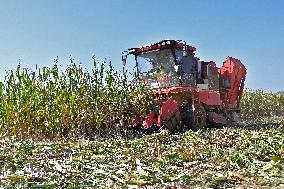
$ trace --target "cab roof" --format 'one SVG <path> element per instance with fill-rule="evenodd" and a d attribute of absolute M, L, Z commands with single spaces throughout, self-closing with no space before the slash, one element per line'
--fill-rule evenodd
<path fill-rule="evenodd" d="M 155 51 L 165 49 L 173 49 L 178 50 L 187 49 L 185 50 L 193 53 L 195 50 L 196 52 L 196 48 L 192 46 L 187 45 L 185 42 L 178 40 L 162 40 L 160 42 L 144 46 L 136 48 L 132 48 L 128 49 L 129 54 L 138 55 L 139 55 L 153 51 Z"/>

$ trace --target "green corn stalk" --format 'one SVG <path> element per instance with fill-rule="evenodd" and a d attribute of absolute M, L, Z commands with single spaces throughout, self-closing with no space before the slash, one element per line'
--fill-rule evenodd
<path fill-rule="evenodd" d="M 79 131 L 83 133 L 88 131 L 87 135 L 92 134 L 99 134 L 113 129 L 116 124 L 123 118 L 127 126 L 130 122 L 132 117 L 137 114 L 146 115 L 154 106 L 150 92 L 143 84 L 143 82 L 136 73 L 132 74 L 127 71 L 124 64 L 122 72 L 115 71 L 111 64 L 106 68 L 106 60 L 100 63 L 93 59 L 93 67 L 91 72 L 86 71 L 82 65 L 76 64 L 72 58 L 71 62 L 67 68 L 62 70 L 56 61 L 52 67 L 36 67 L 34 71 L 24 68 L 19 64 L 16 69 L 7 73 L 4 80 L 0 82 L 0 132 L 8 137 L 13 137 L 17 139 L 32 138 L 49 138 L 51 139 L 71 136 L 77 136 Z M 246 90 L 241 101 L 242 117 L 248 119 L 256 119 L 269 118 L 275 116 L 283 116 L 284 108 L 284 93 L 277 93 L 265 92 L 261 90 Z"/>

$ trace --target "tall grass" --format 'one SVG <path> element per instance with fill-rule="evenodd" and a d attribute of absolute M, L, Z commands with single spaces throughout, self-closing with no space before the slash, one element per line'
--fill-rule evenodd
<path fill-rule="evenodd" d="M 76 64 L 73 59 L 70 59 L 70 65 L 63 71 L 55 60 L 53 67 L 44 67 L 40 68 L 36 67 L 34 71 L 24 68 L 18 65 L 17 69 L 8 73 L 5 78 L 0 84 L 0 135 L 8 137 L 13 137 L 17 139 L 32 138 L 52 138 L 72 137 L 78 135 L 84 135 L 93 136 L 97 134 L 106 134 L 112 131 L 116 132 L 127 126 L 133 116 L 137 114 L 145 115 L 153 108 L 152 99 L 149 93 L 135 73 L 131 74 L 125 68 L 124 62 L 122 72 L 115 71 L 110 63 L 93 61 L 93 67 L 91 71 L 87 71 L 81 64 Z M 284 93 L 271 93 L 260 90 L 253 91 L 248 89 L 244 94 L 241 103 L 242 115 L 243 119 L 248 119 L 253 120 L 264 117 L 266 118 L 278 116 L 284 116 Z"/>
<path fill-rule="evenodd" d="M 257 120 L 261 118 L 272 118 L 284 116 L 284 93 L 280 93 L 266 92 L 262 90 L 246 90 L 243 95 L 243 97 L 241 101 L 241 110 L 243 119 Z"/>
<path fill-rule="evenodd" d="M 132 75 L 123 67 L 123 73 L 115 72 L 110 62 L 107 66 L 105 61 L 101 62 L 93 61 L 93 68 L 90 73 L 81 65 L 75 63 L 73 59 L 65 70 L 60 71 L 57 60 L 51 68 L 47 67 L 40 68 L 36 67 L 35 71 L 23 68 L 19 65 L 15 71 L 10 71 L 6 76 L 3 82 L 0 82 L 0 131 L 4 136 L 13 137 L 18 139 L 29 138 L 37 138 L 44 137 L 51 138 L 72 136 L 82 134 L 92 135 L 113 130 L 116 125 L 124 126 L 135 113 L 145 114 L 148 113 L 151 101 L 146 88 L 141 83 L 139 79 Z M 134 77 L 132 83 L 128 77 Z"/>

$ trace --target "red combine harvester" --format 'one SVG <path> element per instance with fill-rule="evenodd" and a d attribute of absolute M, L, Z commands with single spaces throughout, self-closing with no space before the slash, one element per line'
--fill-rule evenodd
<path fill-rule="evenodd" d="M 157 105 L 156 109 L 151 112 L 146 116 L 137 115 L 132 122 L 132 127 L 138 130 L 152 131 L 164 127 L 174 132 L 190 128 L 194 130 L 203 129 L 209 125 L 224 125 L 235 120 L 240 111 L 240 102 L 242 95 L 246 73 L 246 68 L 239 60 L 228 56 L 219 69 L 213 61 L 202 61 L 194 55 L 197 48 L 187 45 L 184 41 L 168 40 L 163 41 L 143 47 L 129 49 L 128 53 L 135 56 L 136 64 L 138 73 L 152 93 L 153 99 Z"/>

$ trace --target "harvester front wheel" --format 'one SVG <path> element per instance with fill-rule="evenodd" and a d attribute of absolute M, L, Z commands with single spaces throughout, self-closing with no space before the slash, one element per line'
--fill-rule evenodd
<path fill-rule="evenodd" d="M 191 126 L 192 130 L 196 131 L 201 129 L 205 129 L 206 127 L 206 122 L 207 118 L 205 109 L 204 108 L 201 104 L 197 103 L 196 102 L 194 110 L 192 110 L 192 122 Z"/>

